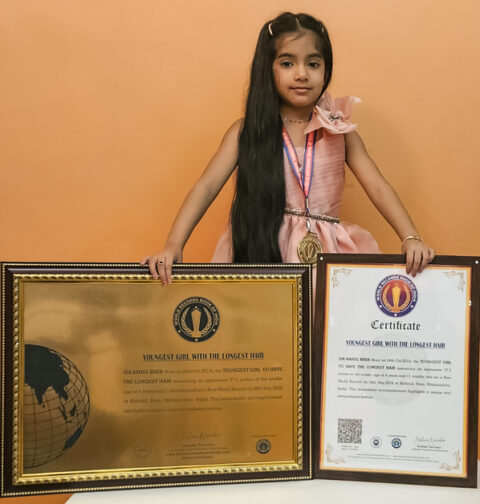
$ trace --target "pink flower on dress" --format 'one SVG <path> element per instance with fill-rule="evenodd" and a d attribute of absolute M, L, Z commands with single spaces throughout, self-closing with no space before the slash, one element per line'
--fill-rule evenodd
<path fill-rule="evenodd" d="M 357 124 L 354 124 L 349 121 L 353 105 L 361 103 L 360 99 L 354 96 L 347 96 L 333 99 L 328 92 L 325 92 L 318 102 L 314 109 L 312 117 L 305 130 L 305 134 L 318 129 L 322 128 L 332 134 L 343 134 L 353 131 L 357 128 Z"/>

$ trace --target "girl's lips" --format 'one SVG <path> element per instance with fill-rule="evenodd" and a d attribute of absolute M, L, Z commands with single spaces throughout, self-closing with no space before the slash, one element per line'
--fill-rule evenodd
<path fill-rule="evenodd" d="M 300 87 L 294 87 L 296 88 L 291 88 L 291 89 L 294 93 L 298 93 L 303 94 L 307 93 L 312 90 L 312 88 Z"/>

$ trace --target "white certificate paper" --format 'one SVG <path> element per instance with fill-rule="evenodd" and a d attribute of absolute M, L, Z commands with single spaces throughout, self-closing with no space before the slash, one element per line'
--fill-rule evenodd
<path fill-rule="evenodd" d="M 471 268 L 433 265 L 414 278 L 405 274 L 405 265 L 328 264 L 326 274 L 325 315 L 320 447 L 320 470 L 367 471 L 458 477 L 467 477 L 468 364 L 469 360 Z"/>

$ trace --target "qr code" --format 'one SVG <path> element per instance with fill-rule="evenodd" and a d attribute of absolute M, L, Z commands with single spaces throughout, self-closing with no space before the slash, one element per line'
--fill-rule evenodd
<path fill-rule="evenodd" d="M 362 444 L 362 419 L 338 419 L 338 434 L 337 439 L 338 443 L 349 443 Z"/>

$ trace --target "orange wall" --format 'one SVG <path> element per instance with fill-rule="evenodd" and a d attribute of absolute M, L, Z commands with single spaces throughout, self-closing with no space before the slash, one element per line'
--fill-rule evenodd
<path fill-rule="evenodd" d="M 307 11 L 323 19 L 331 33 L 335 58 L 334 77 L 330 90 L 334 96 L 353 93 L 364 100 L 353 115 L 370 152 L 399 193 L 426 240 L 441 254 L 479 254 L 480 181 L 478 127 L 480 75 L 480 1 L 468 0 L 454 2 L 387 0 L 228 0 L 185 0 L 175 3 L 156 0 L 68 0 L 6 0 L 0 3 L 0 114 L 0 256 L 1 260 L 62 261 L 135 261 L 160 249 L 182 198 L 211 157 L 228 125 L 241 115 L 248 69 L 260 25 L 283 10 Z M 371 229 L 385 252 L 399 252 L 399 241 L 366 198 L 355 180 L 347 177 L 343 217 Z M 185 250 L 186 261 L 208 261 L 226 220 L 232 192 L 231 181 L 197 228 Z"/>
<path fill-rule="evenodd" d="M 1 500 L 2 504 L 64 504 L 70 498 L 71 494 L 56 494 L 52 495 L 32 497 L 21 497 L 5 498 Z"/>
<path fill-rule="evenodd" d="M 0 257 L 5 260 L 38 260 L 133 261 L 160 248 L 180 202 L 215 150 L 226 127 L 240 116 L 248 69 L 260 24 L 283 9 L 304 10 L 323 18 L 331 33 L 336 58 L 331 92 L 335 95 L 356 94 L 364 100 L 353 115 L 368 148 L 386 176 L 397 189 L 423 235 L 440 254 L 480 254 L 480 233 L 475 231 L 480 213 L 477 125 L 480 79 L 480 43 L 477 26 L 480 13 L 479 0 L 461 0 L 457 2 L 383 0 L 259 1 L 186 0 L 178 4 L 150 0 L 97 0 L 93 3 L 80 0 L 17 1 L 0 2 L 0 31 L 2 54 L 0 89 L 1 242 Z M 399 241 L 363 194 L 356 181 L 348 177 L 343 217 L 370 228 L 385 252 L 398 252 Z M 185 260 L 208 261 L 227 218 L 232 186 L 231 182 L 200 223 L 185 251 Z"/>

